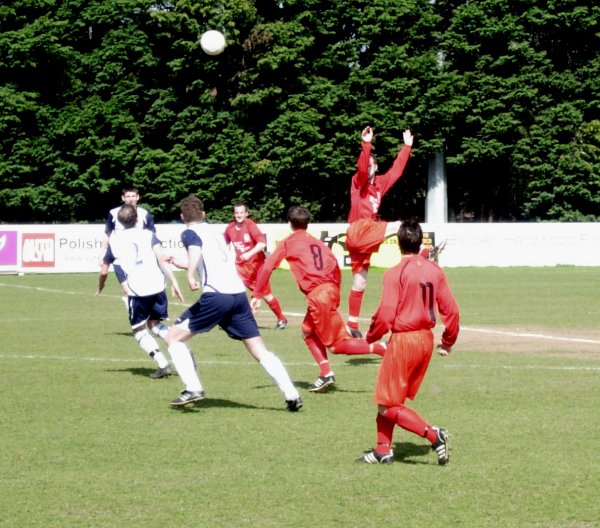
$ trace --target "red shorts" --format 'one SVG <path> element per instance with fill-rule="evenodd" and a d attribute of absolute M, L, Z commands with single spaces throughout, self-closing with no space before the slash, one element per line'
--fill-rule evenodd
<path fill-rule="evenodd" d="M 429 330 L 392 333 L 386 352 L 381 363 L 373 396 L 373 400 L 376 404 L 388 407 L 403 405 L 406 399 L 414 399 L 425 375 L 433 352 L 434 340 L 433 332 Z"/>
<path fill-rule="evenodd" d="M 359 219 L 350 225 L 346 233 L 346 247 L 349 252 L 351 263 L 353 273 L 357 273 L 362 269 L 369 269 L 371 254 L 377 252 L 385 237 L 387 222 L 368 219 Z"/>
<path fill-rule="evenodd" d="M 326 347 L 330 347 L 349 337 L 344 319 L 338 310 L 340 302 L 340 291 L 338 286 L 332 283 L 328 283 L 319 286 L 312 290 L 306 297 L 308 306 L 306 314 L 302 324 L 302 332 L 306 335 L 315 334 Z"/>
<path fill-rule="evenodd" d="M 254 291 L 256 284 L 256 280 L 258 272 L 263 263 L 264 262 L 248 261 L 241 263 L 236 263 L 237 270 L 244 284 L 249 291 Z M 271 294 L 271 290 L 270 283 L 267 283 L 263 291 L 264 295 L 268 295 Z"/>

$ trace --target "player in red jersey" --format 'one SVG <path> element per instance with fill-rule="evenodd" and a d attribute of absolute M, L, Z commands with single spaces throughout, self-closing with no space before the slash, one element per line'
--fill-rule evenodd
<path fill-rule="evenodd" d="M 400 263 L 388 269 L 383 276 L 382 296 L 376 312 L 373 316 L 366 340 L 371 343 L 380 340 L 387 332 L 391 332 L 386 352 L 381 364 L 372 400 L 378 405 L 376 447 L 357 460 L 361 462 L 389 464 L 393 462 L 392 440 L 393 430 L 396 425 L 429 440 L 437 454 L 439 464 L 446 464 L 449 459 L 448 432 L 444 429 L 432 426 L 415 411 L 404 405 L 406 399 L 414 399 L 427 370 L 434 348 L 434 338 L 432 330 L 436 323 L 436 310 L 440 316 L 445 327 L 437 348 L 440 356 L 447 356 L 455 343 L 459 332 L 459 309 L 444 272 L 438 265 L 419 254 L 423 235 L 421 227 L 416 220 L 407 220 L 401 224 L 398 234 L 398 239 L 401 255 Z"/>
<path fill-rule="evenodd" d="M 258 274 L 251 301 L 252 307 L 256 310 L 259 306 L 271 273 L 286 258 L 299 289 L 306 295 L 307 311 L 302 324 L 302 332 L 304 340 L 320 369 L 320 374 L 315 383 L 307 389 L 312 392 L 319 392 L 334 384 L 336 380 L 327 357 L 327 347 L 335 354 L 345 354 L 350 355 L 375 353 L 383 356 L 386 348 L 381 344 L 369 344 L 363 339 L 353 339 L 349 333 L 343 318 L 339 312 L 341 275 L 338 263 L 334 255 L 326 244 L 308 233 L 307 229 L 310 219 L 310 213 L 305 207 L 293 206 L 288 210 L 287 217 L 293 233 L 281 241 L 267 259 Z"/>
<path fill-rule="evenodd" d="M 372 151 L 373 130 L 368 126 L 361 132 L 362 148 L 357 165 L 357 171 L 352 178 L 350 193 L 351 206 L 348 221 L 349 225 L 346 235 L 346 246 L 349 252 L 353 276 L 353 282 L 348 301 L 348 326 L 353 336 L 362 337 L 359 328 L 359 317 L 364 293 L 366 286 L 371 254 L 377 252 L 384 239 L 397 233 L 401 222 L 387 222 L 377 219 L 382 198 L 402 175 L 412 150 L 413 136 L 409 129 L 403 132 L 404 144 L 389 171 L 381 175 L 376 174 L 378 166 Z"/>
<path fill-rule="evenodd" d="M 227 225 L 225 231 L 226 242 L 232 242 L 236 252 L 236 267 L 245 285 L 250 291 L 254 291 L 255 287 L 257 274 L 265 259 L 266 238 L 253 220 L 249 219 L 249 210 L 246 204 L 238 203 L 233 206 L 234 220 Z M 264 291 L 264 298 L 271 310 L 277 318 L 276 329 L 284 329 L 288 323 L 277 298 L 272 294 L 270 285 L 268 282 Z"/>

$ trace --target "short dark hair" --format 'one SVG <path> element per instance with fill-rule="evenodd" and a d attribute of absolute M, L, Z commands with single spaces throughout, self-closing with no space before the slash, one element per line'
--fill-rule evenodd
<path fill-rule="evenodd" d="M 310 219 L 310 214 L 309 210 L 303 207 L 299 206 L 292 206 L 288 209 L 287 218 L 291 225 L 293 229 L 306 229 L 309 223 Z"/>
<path fill-rule="evenodd" d="M 190 195 L 182 200 L 180 203 L 180 209 L 183 219 L 186 223 L 195 221 L 202 220 L 204 216 L 204 205 L 201 199 L 194 195 Z"/>
<path fill-rule="evenodd" d="M 247 204 L 243 202 L 235 202 L 232 207 L 232 210 L 235 211 L 235 208 L 238 207 L 244 207 L 247 213 L 248 211 L 249 213 L 249 208 Z"/>
<path fill-rule="evenodd" d="M 136 208 L 130 205 L 123 205 L 119 210 L 117 215 L 119 222 L 126 228 L 136 227 L 138 216 Z"/>
<path fill-rule="evenodd" d="M 139 194 L 139 191 L 137 187 L 133 187 L 124 187 L 122 190 L 122 195 L 127 194 L 125 193 L 132 192 L 138 194 Z"/>
<path fill-rule="evenodd" d="M 411 218 L 402 221 L 398 233 L 398 243 L 402 254 L 417 254 L 419 253 L 423 238 L 423 234 L 421 226 L 419 222 L 416 218 Z"/>

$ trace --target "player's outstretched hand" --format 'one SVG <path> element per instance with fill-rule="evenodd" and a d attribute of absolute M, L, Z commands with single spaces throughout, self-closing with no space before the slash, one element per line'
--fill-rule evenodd
<path fill-rule="evenodd" d="M 366 126 L 363 130 L 361 134 L 362 141 L 365 142 L 371 142 L 373 137 L 373 131 L 371 127 L 370 126 Z"/>
<path fill-rule="evenodd" d="M 413 145 L 414 137 L 410 130 L 406 129 L 403 133 L 403 137 L 404 143 L 408 146 L 412 147 Z"/>
<path fill-rule="evenodd" d="M 438 353 L 441 356 L 446 356 L 451 353 L 451 347 L 441 343 L 437 345 Z"/>

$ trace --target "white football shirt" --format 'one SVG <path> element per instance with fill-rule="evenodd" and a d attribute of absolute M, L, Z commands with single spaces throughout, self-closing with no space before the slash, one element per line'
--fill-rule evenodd
<path fill-rule="evenodd" d="M 109 239 L 109 247 L 115 260 L 113 265 L 121 268 L 126 275 L 127 286 L 133 295 L 140 297 L 156 294 L 164 290 L 166 285 L 165 277 L 158 263 L 153 247 L 160 242 L 154 233 L 145 229 L 132 228 L 115 231 Z"/>
<path fill-rule="evenodd" d="M 235 250 L 231 244 L 227 244 L 222 227 L 209 225 L 205 222 L 199 222 L 188 227 L 181 233 L 181 240 L 186 249 L 193 245 L 201 247 L 202 255 L 197 270 L 203 292 L 216 292 L 230 294 L 235 294 L 245 292 L 245 287 L 237 271 L 235 263 L 236 257 Z"/>

